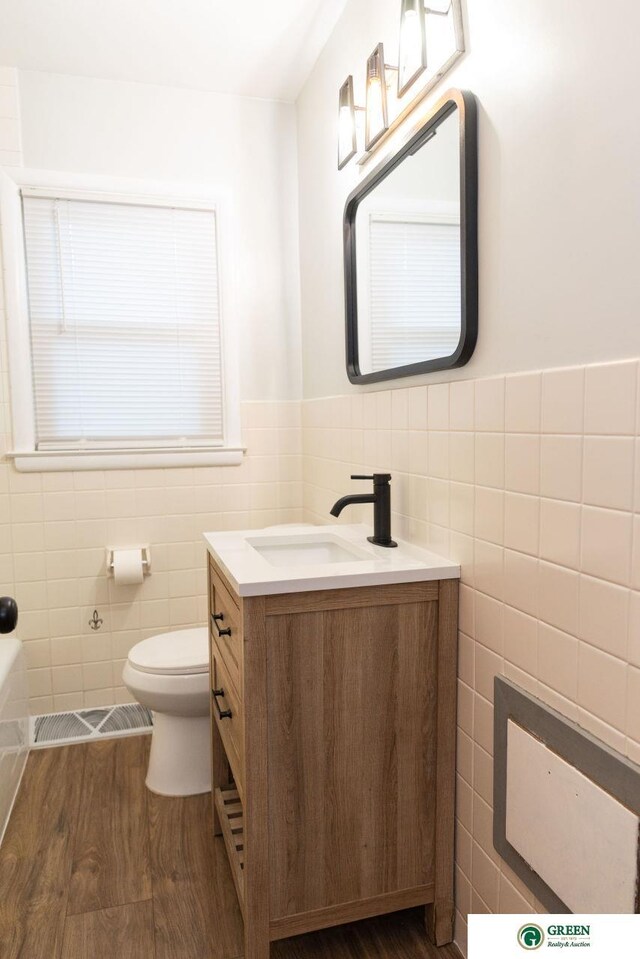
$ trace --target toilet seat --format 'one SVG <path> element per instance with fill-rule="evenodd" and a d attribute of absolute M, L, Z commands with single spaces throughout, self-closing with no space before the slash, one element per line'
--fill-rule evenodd
<path fill-rule="evenodd" d="M 184 676 L 207 673 L 209 669 L 208 627 L 178 630 L 153 636 L 136 644 L 131 650 L 128 657 L 129 664 L 140 672 L 151 674 Z"/>

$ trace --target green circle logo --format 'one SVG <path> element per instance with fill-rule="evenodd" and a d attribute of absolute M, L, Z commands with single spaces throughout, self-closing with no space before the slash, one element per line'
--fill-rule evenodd
<path fill-rule="evenodd" d="M 535 924 L 531 923 L 522 926 L 519 930 L 517 936 L 518 943 L 523 949 L 530 950 L 534 950 L 538 948 L 543 944 L 544 938 L 544 933 L 542 928 Z"/>

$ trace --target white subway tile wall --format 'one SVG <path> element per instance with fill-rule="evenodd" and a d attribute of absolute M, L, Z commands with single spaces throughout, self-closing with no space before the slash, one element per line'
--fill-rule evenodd
<path fill-rule="evenodd" d="M 493 676 L 505 675 L 637 762 L 640 757 L 640 523 L 640 479 L 638 475 L 638 362 L 625 362 L 306 401 L 303 405 L 304 483 L 305 518 L 325 523 L 334 500 L 352 487 L 351 472 L 392 471 L 393 534 L 457 558 L 462 567 L 459 658 L 457 864 L 457 941 L 465 948 L 467 911 L 542 911 L 542 907 L 493 850 L 491 829 L 492 803 Z M 371 521 L 370 506 L 345 509 L 340 522 Z M 390 445 L 382 413 L 390 408 L 392 431 Z"/>
<path fill-rule="evenodd" d="M 20 607 L 18 635 L 24 641 L 27 658 L 31 711 L 36 714 L 129 701 L 120 674 L 130 646 L 154 633 L 206 622 L 205 549 L 200 535 L 206 530 L 256 527 L 300 520 L 302 503 L 301 428 L 299 402 L 242 403 L 242 439 L 248 451 L 240 467 L 130 470 L 95 472 L 18 473 L 4 455 L 11 445 L 8 366 L 3 291 L 0 287 L 0 595 L 14 595 Z M 17 76 L 14 69 L 0 68 L 0 166 L 21 166 Z M 150 545 L 153 573 L 138 587 L 116 587 L 106 574 L 106 547 Z M 103 622 L 99 632 L 89 626 L 95 608 Z"/>
<path fill-rule="evenodd" d="M 243 439 L 248 453 L 239 467 L 223 467 L 92 472 L 18 473 L 8 460 L 0 461 L 0 595 L 14 595 L 20 607 L 18 635 L 25 642 L 32 712 L 41 713 L 130 701 L 121 679 L 122 667 L 132 645 L 154 633 L 205 623 L 207 614 L 205 550 L 202 531 L 260 527 L 302 519 L 300 405 L 296 402 L 242 404 Z M 106 547 L 130 546 L 150 544 L 152 571 L 140 586 L 118 587 L 106 574 Z M 103 622 L 98 632 L 90 627 L 94 608 Z M 4 396 L 5 431 L 2 440 L 8 445 L 8 405 Z"/>

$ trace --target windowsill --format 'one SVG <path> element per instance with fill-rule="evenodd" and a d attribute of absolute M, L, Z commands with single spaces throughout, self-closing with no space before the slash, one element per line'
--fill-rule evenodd
<path fill-rule="evenodd" d="M 240 447 L 146 449 L 133 449 L 124 451 L 102 450 L 91 450 L 8 452 L 6 456 L 14 461 L 15 468 L 21 472 L 43 472 L 130 469 L 194 467 L 203 466 L 237 466 L 243 461 L 244 449 Z"/>

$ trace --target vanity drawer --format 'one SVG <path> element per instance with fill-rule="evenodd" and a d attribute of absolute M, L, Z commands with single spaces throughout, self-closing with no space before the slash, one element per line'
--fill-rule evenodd
<path fill-rule="evenodd" d="M 241 704 L 215 643 L 212 643 L 212 712 L 222 740 L 227 757 L 233 773 L 234 778 L 242 793 L 244 784 L 244 753 L 243 716 Z"/>
<path fill-rule="evenodd" d="M 242 695 L 242 634 L 240 613 L 229 592 L 214 571 L 210 568 L 211 615 L 210 624 L 210 630 L 215 646 L 228 672 L 229 676 L 237 694 Z"/>

